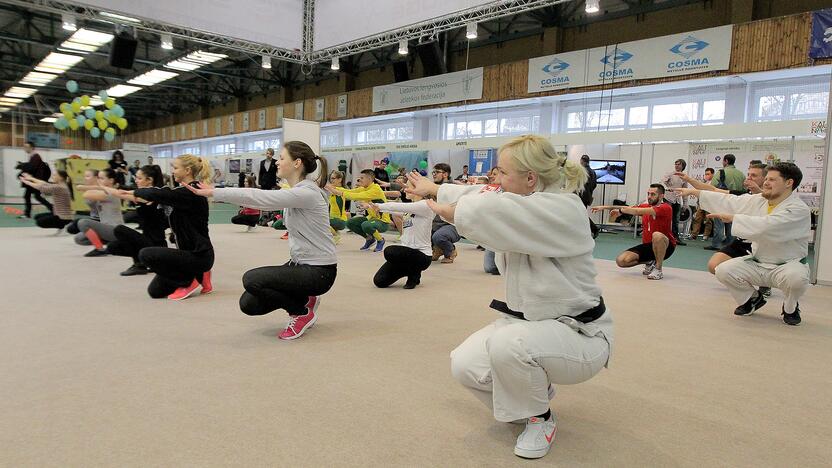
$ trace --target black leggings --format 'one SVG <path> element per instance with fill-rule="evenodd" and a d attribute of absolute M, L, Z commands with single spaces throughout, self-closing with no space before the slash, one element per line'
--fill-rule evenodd
<path fill-rule="evenodd" d="M 337 264 L 320 266 L 302 265 L 289 262 L 281 266 L 269 266 L 257 268 L 247 271 L 243 277 L 243 285 L 245 290 L 240 299 L 240 310 L 248 315 L 264 315 L 281 308 L 285 310 L 291 315 L 303 315 L 307 313 L 305 309 L 309 296 L 319 296 L 329 291 L 334 283 L 337 273 Z"/>
<path fill-rule="evenodd" d="M 24 194 L 25 209 L 24 211 L 26 216 L 29 217 L 31 216 L 32 206 L 31 197 L 34 196 L 37 201 L 38 201 L 46 207 L 50 213 L 53 211 L 53 207 L 51 203 L 44 198 L 40 191 L 33 188 L 26 186 Z"/>
<path fill-rule="evenodd" d="M 213 250 L 201 255 L 197 255 L 193 252 L 163 247 L 146 247 L 140 251 L 138 257 L 139 263 L 146 267 L 156 275 L 148 286 L 148 294 L 153 298 L 163 298 L 173 293 L 177 288 L 187 286 L 195 279 L 201 283 L 203 279 L 203 274 L 212 268 L 214 260 Z"/>
<path fill-rule="evenodd" d="M 259 215 L 247 215 L 239 214 L 234 216 L 231 220 L 232 224 L 240 225 L 244 225 L 252 227 L 256 226 L 260 217 Z"/>
<path fill-rule="evenodd" d="M 155 246 L 153 242 L 141 233 L 124 225 L 119 225 L 114 228 L 114 233 L 116 240 L 108 242 L 106 246 L 106 252 L 111 255 L 129 257 L 133 258 L 134 264 L 140 264 L 138 257 L 141 250 L 147 247 L 165 247 L 167 243 L 163 240 Z"/>
<path fill-rule="evenodd" d="M 36 215 L 34 219 L 38 227 L 45 228 L 50 228 L 61 229 L 72 222 L 71 220 L 66 220 L 62 219 L 55 215 L 51 213 L 41 213 Z"/>
<path fill-rule="evenodd" d="M 401 246 L 390 246 L 383 251 L 386 262 L 380 268 L 375 275 L 373 280 L 375 285 L 380 288 L 386 288 L 402 278 L 407 277 L 409 283 L 419 281 L 421 277 L 421 272 L 426 270 L 431 264 L 431 256 L 426 255 L 418 250 L 412 248 Z"/>

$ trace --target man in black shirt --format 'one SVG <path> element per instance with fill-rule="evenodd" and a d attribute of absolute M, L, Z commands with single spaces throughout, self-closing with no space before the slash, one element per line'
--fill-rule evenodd
<path fill-rule="evenodd" d="M 379 161 L 378 166 L 374 170 L 374 175 L 375 179 L 385 182 L 390 182 L 388 173 L 386 172 L 386 168 L 389 162 L 389 158 L 384 158 Z"/>
<path fill-rule="evenodd" d="M 277 184 L 277 165 L 275 160 L 274 162 L 274 151 L 271 147 L 266 150 L 266 160 L 261 161 L 259 174 L 260 186 L 262 190 L 272 190 Z"/>

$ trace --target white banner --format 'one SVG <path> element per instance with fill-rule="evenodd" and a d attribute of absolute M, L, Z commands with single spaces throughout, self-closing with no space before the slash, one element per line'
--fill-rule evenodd
<path fill-rule="evenodd" d="M 481 99 L 483 86 L 483 67 L 468 70 L 429 77 L 388 85 L 374 87 L 372 111 L 376 112 L 469 100 Z"/>
<path fill-rule="evenodd" d="M 584 50 L 529 59 L 528 89 L 530 93 L 632 80 L 678 76 L 729 69 L 733 25 L 719 27 Z"/>

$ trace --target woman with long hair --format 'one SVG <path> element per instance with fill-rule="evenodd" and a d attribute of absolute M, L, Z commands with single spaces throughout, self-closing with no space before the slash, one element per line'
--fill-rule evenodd
<path fill-rule="evenodd" d="M 156 203 L 142 201 L 127 191 L 108 187 L 104 189 L 107 193 L 135 204 L 137 220 L 141 233 L 123 224 L 116 226 L 113 232 L 116 239 L 106 244 L 106 254 L 133 258 L 133 264 L 126 270 L 120 273 L 121 276 L 145 275 L 150 271 L 140 261 L 138 257 L 141 250 L 146 247 L 166 247 L 165 232 L 168 223 L 163 209 Z M 140 168 L 134 175 L 135 185 L 140 189 L 154 187 L 158 188 L 164 185 L 163 173 L 158 165 L 147 165 Z"/>
<path fill-rule="evenodd" d="M 236 225 L 243 225 L 247 226 L 247 232 L 252 231 L 257 225 L 261 215 L 260 210 L 243 206 L 241 206 L 238 214 L 232 217 L 231 222 Z M 244 180 L 244 188 L 255 188 L 255 181 L 253 176 L 246 176 Z"/>
<path fill-rule="evenodd" d="M 247 315 L 263 315 L 282 308 L 290 315 L 285 329 L 278 334 L 278 339 L 289 340 L 300 338 L 315 322 L 322 295 L 332 288 L 337 274 L 337 261 L 335 245 L 330 231 L 328 194 L 322 189 L 326 184 L 327 167 L 326 160 L 316 155 L 306 143 L 290 140 L 281 150 L 277 163 L 277 175 L 290 186 L 280 190 L 262 190 L 250 188 L 215 188 L 203 183 L 198 188 L 188 187 L 193 193 L 207 197 L 213 196 L 215 200 L 268 211 L 282 210 L 289 237 L 290 260 L 282 266 L 266 266 L 247 271 L 243 277 L 244 291 L 240 299 L 240 308 Z"/>
<path fill-rule="evenodd" d="M 436 184 L 417 175 L 409 175 L 414 187 L 411 192 L 424 196 L 437 195 L 437 202 L 428 201 L 435 213 L 456 226 L 460 234 L 496 253 L 496 262 L 505 279 L 505 302 L 494 299 L 490 307 L 502 314 L 497 320 L 471 335 L 450 354 L 452 375 L 492 409 L 495 418 L 502 422 L 523 421 L 526 427 L 517 440 L 514 453 L 522 458 L 540 458 L 548 453 L 556 431 L 556 417 L 549 407 L 556 384 L 576 384 L 590 379 L 608 364 L 613 342 L 612 318 L 602 299 L 592 255 L 594 246 L 584 205 L 576 193 L 588 177 L 583 167 L 555 151 L 551 143 L 543 137 L 527 135 L 516 138 L 501 147 L 498 153 L 497 180 L 500 186 Z"/>
<path fill-rule="evenodd" d="M 120 198 L 105 191 L 106 188 L 117 188 L 116 178 L 117 174 L 113 169 L 106 168 L 98 172 L 97 185 L 82 185 L 77 188 L 83 191 L 85 200 L 96 203 L 99 220 L 85 219 L 78 221 L 78 227 L 80 231 L 90 242 L 95 248 L 86 253 L 86 257 L 106 256 L 104 244 L 115 240 L 114 231 L 115 227 L 124 223 L 121 200 Z"/>
<path fill-rule="evenodd" d="M 131 193 L 139 203 L 150 202 L 161 206 L 167 216 L 170 227 L 174 234 L 177 249 L 159 246 L 145 247 L 139 251 L 138 262 L 156 275 L 148 286 L 148 294 L 153 298 L 167 298 L 171 300 L 182 300 L 195 294 L 199 288 L 201 294 L 209 294 L 213 289 L 211 278 L 211 269 L 214 263 L 214 252 L 208 230 L 209 205 L 205 198 L 193 194 L 187 187 L 209 182 L 213 176 L 213 169 L 208 161 L 194 155 L 186 154 L 175 158 L 172 165 L 172 177 L 179 184 L 176 188 L 162 187 L 139 188 Z"/>
<path fill-rule="evenodd" d="M 71 208 L 72 190 L 71 182 L 66 171 L 58 170 L 51 177 L 49 182 L 39 180 L 28 174 L 24 173 L 19 178 L 23 184 L 36 190 L 43 194 L 52 196 L 54 204 L 52 212 L 38 214 L 34 218 L 37 226 L 43 228 L 50 228 L 59 229 L 58 234 L 67 225 L 71 223 L 73 218 L 73 213 Z"/>

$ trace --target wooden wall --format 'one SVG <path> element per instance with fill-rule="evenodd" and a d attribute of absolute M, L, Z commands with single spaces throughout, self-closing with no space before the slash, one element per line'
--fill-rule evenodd
<path fill-rule="evenodd" d="M 734 25 L 730 70 L 678 77 L 631 81 L 607 85 L 605 89 L 637 86 L 705 77 L 728 75 L 807 66 L 813 64 L 808 58 L 808 49 L 811 30 L 811 12 Z M 527 92 L 528 60 L 486 66 L 484 70 L 483 98 L 472 103 L 484 103 L 602 89 L 601 85 L 588 87 L 531 94 Z M 173 139 L 172 126 L 157 129 L 128 134 L 125 141 L 158 144 L 203 137 L 201 130 L 197 136 L 180 135 L 181 131 L 177 131 Z M 365 88 L 347 93 L 347 116 L 340 119 L 349 119 L 374 115 L 372 111 L 372 88 Z M 219 134 L 215 131 L 214 118 L 209 119 L 209 136 L 231 135 L 242 132 L 242 112 L 233 113 L 235 122 L 234 129 L 228 126 L 228 116 L 217 117 L 223 120 L 222 130 Z M 341 93 L 324 96 L 325 106 L 324 121 L 337 121 L 337 96 Z M 315 120 L 315 99 L 307 99 L 303 103 L 305 120 Z M 268 106 L 266 129 L 278 128 L 276 120 L 276 106 Z M 295 118 L 296 103 L 283 104 L 285 118 Z M 256 130 L 258 108 L 247 111 L 251 117 L 250 130 Z M 444 107 L 458 105 L 452 103 L 434 107 Z M 385 112 L 397 113 L 403 110 Z"/>

